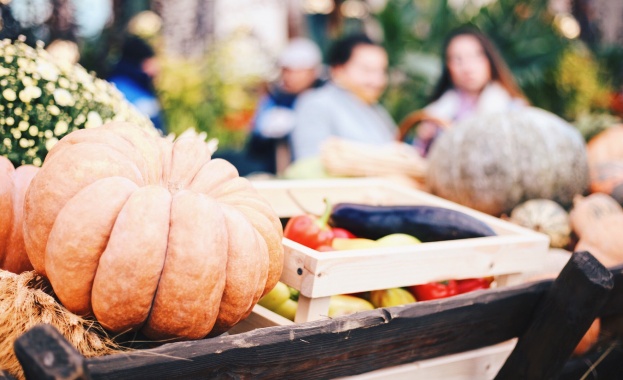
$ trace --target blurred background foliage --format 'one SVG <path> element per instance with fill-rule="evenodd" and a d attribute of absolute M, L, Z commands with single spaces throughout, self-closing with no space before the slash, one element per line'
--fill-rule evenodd
<path fill-rule="evenodd" d="M 466 24 L 474 25 L 490 36 L 509 65 L 519 84 L 533 105 L 549 110 L 573 122 L 587 138 L 616 121 L 623 112 L 623 43 L 605 43 L 584 5 L 609 0 L 295 0 L 264 0 L 262 4 L 275 3 L 288 8 L 288 20 L 283 32 L 290 36 L 304 35 L 316 40 L 324 52 L 335 37 L 361 30 L 383 41 L 390 58 L 390 84 L 382 100 L 397 123 L 409 113 L 424 107 L 441 71 L 440 50 L 446 35 L 451 29 Z M 220 140 L 220 148 L 240 148 L 245 141 L 257 102 L 267 82 L 273 80 L 275 54 L 264 46 L 256 30 L 241 30 L 225 38 L 214 38 L 214 18 L 240 18 L 238 12 L 216 15 L 215 7 L 226 0 L 189 0 L 174 2 L 163 0 L 0 0 L 1 19 L 0 38 L 25 34 L 32 45 L 38 39 L 50 44 L 56 39 L 73 40 L 79 48 L 81 64 L 103 78 L 118 58 L 122 36 L 128 31 L 148 38 L 156 48 L 162 68 L 156 87 L 162 104 L 168 130 L 176 134 L 192 127 Z M 105 22 L 94 32 L 94 22 L 84 24 L 83 14 L 97 11 L 110 13 L 98 17 Z M 181 43 L 175 43 L 175 33 L 183 33 L 185 23 L 196 23 L 198 29 L 192 30 Z M 554 2 L 567 4 L 567 10 L 555 10 Z M 183 48 L 180 52 L 171 50 L 171 41 Z M 39 15 L 27 20 L 24 15 Z"/>
<path fill-rule="evenodd" d="M 576 38 L 574 24 L 568 25 L 570 15 L 556 16 L 551 12 L 547 2 L 539 0 L 498 0 L 477 10 L 451 6 L 449 1 L 414 2 L 407 0 L 395 0 L 389 2 L 383 11 L 376 16 L 382 27 L 394 72 L 392 76 L 393 82 L 384 99 L 385 104 L 397 120 L 401 120 L 408 112 L 424 107 L 440 73 L 440 50 L 445 37 L 451 29 L 466 24 L 474 25 L 491 37 L 510 67 L 518 83 L 533 105 L 549 110 L 571 121 L 575 121 L 582 116 L 586 126 L 586 115 L 595 115 L 595 119 L 612 120 L 601 116 L 608 113 L 610 97 L 616 88 L 620 88 L 622 77 L 620 55 L 623 49 L 610 46 L 606 48 L 597 45 L 590 47 L 584 42 Z"/>

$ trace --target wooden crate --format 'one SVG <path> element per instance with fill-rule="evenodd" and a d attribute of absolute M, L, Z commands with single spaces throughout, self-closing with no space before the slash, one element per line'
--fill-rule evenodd
<path fill-rule="evenodd" d="M 295 322 L 303 322 L 327 318 L 330 295 L 353 293 L 455 279 L 495 276 L 499 285 L 517 284 L 521 273 L 539 271 L 550 243 L 547 236 L 426 193 L 378 179 L 367 179 L 255 181 L 254 185 L 267 200 L 282 219 L 308 212 L 321 214 L 324 208 L 324 199 L 328 198 L 332 204 L 347 202 L 381 205 L 431 205 L 458 210 L 485 222 L 499 235 L 497 236 L 439 242 L 422 243 L 418 245 L 329 252 L 319 252 L 284 238 L 285 262 L 281 281 L 301 291 Z"/>

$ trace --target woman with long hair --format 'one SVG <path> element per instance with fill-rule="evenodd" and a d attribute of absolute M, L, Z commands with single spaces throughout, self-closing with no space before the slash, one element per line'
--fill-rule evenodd
<path fill-rule="evenodd" d="M 516 107 L 527 105 L 528 101 L 517 84 L 510 70 L 492 43 L 482 32 L 472 27 L 461 27 L 451 32 L 446 39 L 442 50 L 443 66 L 441 76 L 430 99 L 431 103 L 424 108 L 424 113 L 432 117 L 443 120 L 450 124 L 461 120 L 476 113 L 483 114 L 504 111 Z M 439 132 L 439 128 L 431 123 L 422 123 L 418 128 L 415 143 L 421 153 L 425 155 L 431 142 Z"/>

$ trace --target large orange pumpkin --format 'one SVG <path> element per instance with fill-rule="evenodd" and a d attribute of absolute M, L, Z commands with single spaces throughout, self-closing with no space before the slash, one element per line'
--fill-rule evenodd
<path fill-rule="evenodd" d="M 23 165 L 15 169 L 13 165 L 7 158 L 0 156 L 0 269 L 2 269 L 17 273 L 33 269 L 25 250 L 24 245 L 22 222 L 23 216 L 23 204 L 26 191 L 33 177 L 39 168 L 31 165 Z"/>
<path fill-rule="evenodd" d="M 280 221 L 269 205 L 246 179 L 239 177 L 235 167 L 222 159 L 211 160 L 211 152 L 206 142 L 194 137 L 182 137 L 174 142 L 150 135 L 129 123 L 111 123 L 99 128 L 74 131 L 64 138 L 50 151 L 39 173 L 34 179 L 26 195 L 24 232 L 28 255 L 35 269 L 48 277 L 58 298 L 69 310 L 82 315 L 93 314 L 104 327 L 115 333 L 138 329 L 153 339 L 197 338 L 224 331 L 246 317 L 256 302 L 277 283 L 283 267 L 282 229 Z"/>

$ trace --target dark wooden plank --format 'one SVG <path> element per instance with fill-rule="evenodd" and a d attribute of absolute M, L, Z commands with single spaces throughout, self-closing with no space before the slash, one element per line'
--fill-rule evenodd
<path fill-rule="evenodd" d="M 85 363 L 84 357 L 76 351 L 52 325 L 42 324 L 34 327 L 15 340 L 14 347 L 15 354 L 23 369 L 26 379 L 59 380 L 85 380 L 90 379 Z"/>
<path fill-rule="evenodd" d="M 614 285 L 607 302 L 603 307 L 600 316 L 607 316 L 619 314 L 623 314 L 623 265 L 609 268 L 613 276 Z"/>
<path fill-rule="evenodd" d="M 423 302 L 401 307 L 374 310 L 334 319 L 310 322 L 297 325 L 261 329 L 238 335 L 219 337 L 192 342 L 171 343 L 155 349 L 86 360 L 93 379 L 206 378 L 254 378 L 321 379 L 357 374 L 404 363 L 446 355 L 495 344 L 517 336 L 528 326 L 532 313 L 551 281 L 544 281 L 528 285 L 476 292 L 443 300 Z"/>
<path fill-rule="evenodd" d="M 612 273 L 588 252 L 575 252 L 552 285 L 538 307 L 529 327 L 520 336 L 515 348 L 496 377 L 496 379 L 512 380 L 517 379 L 551 379 L 560 373 L 573 350 L 607 301 L 614 282 Z"/>
<path fill-rule="evenodd" d="M 519 335 L 527 328 L 537 305 L 553 281 L 543 281 L 538 283 L 474 293 L 444 300 L 418 303 L 401 307 L 381 309 L 345 317 L 290 326 L 267 328 L 233 336 L 225 336 L 197 341 L 166 344 L 158 348 L 86 360 L 93 379 L 208 378 L 300 378 L 311 379 L 352 375 L 399 364 L 441 356 L 498 343 Z M 613 269 L 616 289 L 623 294 L 623 288 L 616 286 L 623 283 L 623 267 Z M 618 299 L 613 295 L 602 309 L 602 313 L 611 313 L 607 306 L 617 305 Z"/>

